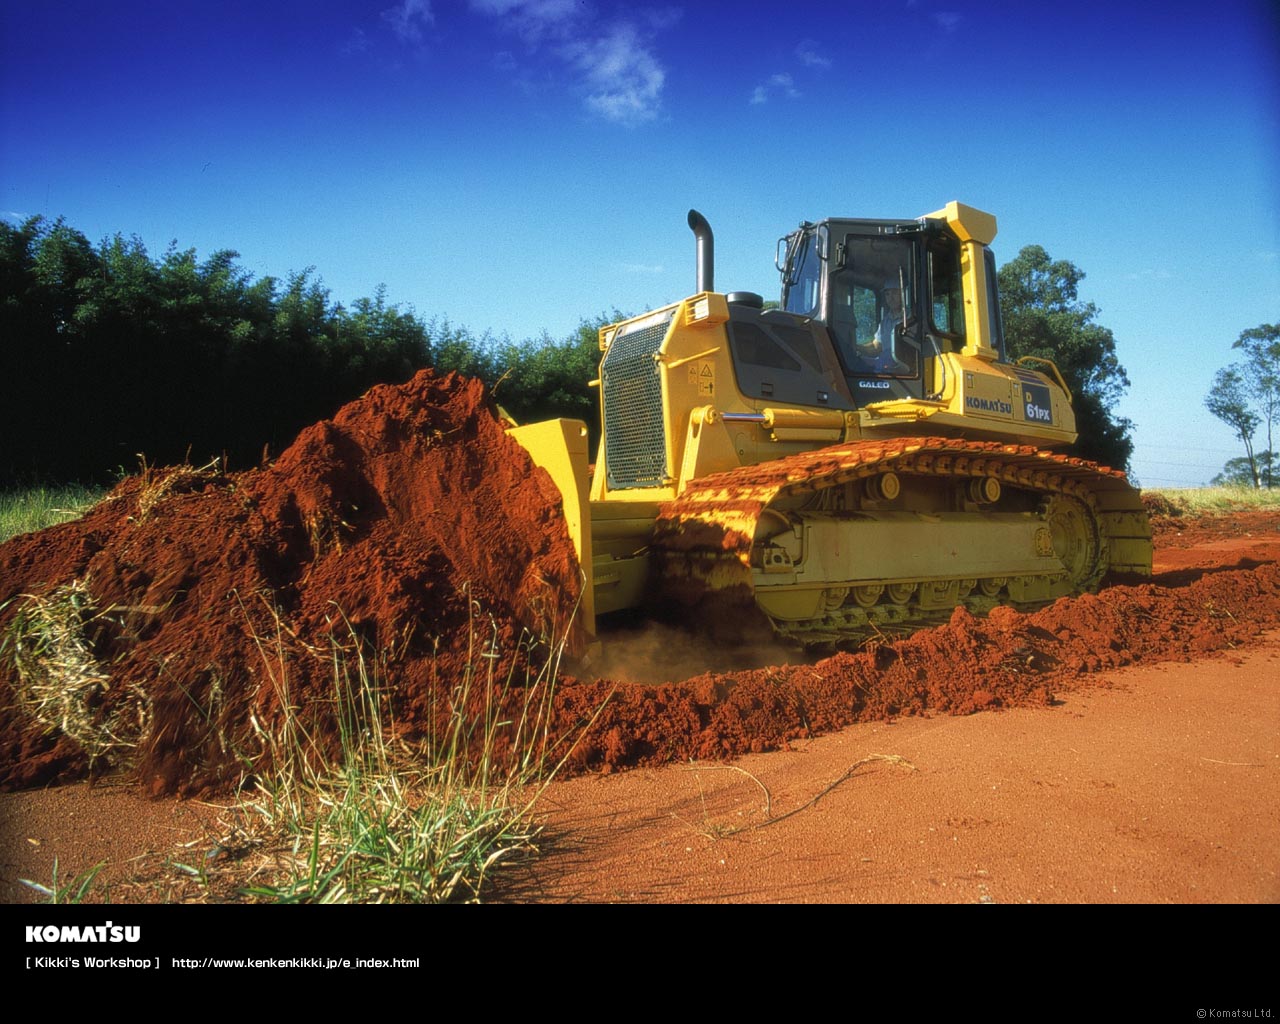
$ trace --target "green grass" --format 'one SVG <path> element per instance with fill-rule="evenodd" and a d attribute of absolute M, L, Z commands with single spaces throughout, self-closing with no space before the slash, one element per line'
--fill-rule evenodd
<path fill-rule="evenodd" d="M 232 810 L 245 856 L 197 869 L 175 864 L 196 886 L 195 900 L 230 899 L 292 903 L 480 901 L 498 870 L 537 853 L 536 801 L 572 750 L 552 740 L 552 701 L 564 640 L 523 637 L 518 651 L 499 651 L 497 627 L 473 600 L 468 669 L 461 679 L 441 680 L 445 725 L 411 746 L 397 739 L 390 709 L 395 680 L 367 656 L 354 631 L 328 655 L 332 689 L 328 702 L 340 725 L 341 755 L 326 762 L 290 694 L 291 658 L 316 655 L 286 654 L 286 626 L 257 641 L 262 664 L 286 714 L 270 728 L 254 720 L 265 758 L 246 764 L 247 783 Z M 15 665 L 18 703 L 33 720 L 76 741 L 91 759 L 126 767 L 151 730 L 149 685 L 134 687 L 104 716 L 100 696 L 115 683 L 91 653 L 94 625 L 115 609 L 98 610 L 81 580 L 39 597 L 26 594 L 0 642 L 0 656 Z M 0 539 L 76 517 L 103 495 L 90 488 L 40 488 L 0 494 Z M 52 901 L 77 903 L 87 897 L 100 865 L 67 881 L 55 874 L 51 885 L 27 883 Z"/>
<path fill-rule="evenodd" d="M 568 754 L 550 742 L 551 705 L 561 649 L 525 639 L 521 646 L 540 648 L 542 669 L 517 681 L 511 662 L 496 652 L 497 634 L 473 603 L 472 669 L 448 688 L 448 719 L 441 731 L 410 747 L 393 743 L 387 688 L 355 642 L 333 654 L 334 705 L 340 726 L 342 754 L 336 765 L 315 757 L 316 744 L 301 723 L 290 698 L 287 663 L 278 656 L 279 646 L 260 645 L 282 705 L 289 711 L 279 729 L 260 733 L 270 756 L 270 773 L 242 798 L 241 810 L 258 821 L 252 832 L 265 836 L 257 859 L 270 858 L 261 880 L 240 890 L 248 898 L 279 903 L 436 903 L 481 900 L 495 871 L 536 854 L 539 829 L 533 821 L 533 805 Z M 514 705 L 519 710 L 507 718 L 499 709 Z"/>
<path fill-rule="evenodd" d="M 105 489 L 75 484 L 59 486 L 43 486 L 24 489 L 0 490 L 0 544 L 14 536 L 78 518 L 101 499 L 106 493 Z"/>
<path fill-rule="evenodd" d="M 61 881 L 58 876 L 59 864 L 55 857 L 52 872 L 51 885 L 47 886 L 27 879 L 21 879 L 20 882 L 42 895 L 45 903 L 52 905 L 80 904 L 88 901 L 94 881 L 99 873 L 106 866 L 105 862 L 101 862 L 68 880 L 64 877 Z M 92 902 L 102 902 L 106 899 L 99 899 Z"/>
<path fill-rule="evenodd" d="M 442 725 L 409 743 L 397 738 L 390 710 L 394 686 L 383 666 L 370 661 L 352 628 L 325 658 L 333 689 L 323 697 L 308 696 L 305 710 L 290 685 L 299 657 L 316 657 L 286 642 L 287 627 L 280 621 L 274 636 L 257 637 L 265 685 L 273 687 L 283 714 L 269 725 L 252 716 L 260 753 L 244 756 L 246 781 L 228 815 L 235 821 L 224 836 L 199 845 L 217 853 L 188 863 L 166 862 L 183 902 L 362 903 L 481 901 L 498 871 L 539 852 L 534 806 L 573 748 L 552 738 L 552 701 L 563 645 L 524 636 L 517 650 L 499 650 L 499 629 L 473 600 L 468 668 L 460 678 L 441 680 Z M 130 725 L 94 711 L 95 697 L 112 681 L 87 651 L 85 636 L 100 614 L 81 586 L 72 585 L 27 603 L 6 636 L 3 654 L 20 665 L 20 707 L 48 729 L 74 738 L 89 755 L 125 765 L 152 725 L 146 693 L 122 704 Z M 102 894 L 90 891 L 101 864 L 69 880 L 59 877 L 56 863 L 51 885 L 25 882 L 51 902 L 97 901 Z M 341 737 L 337 757 L 313 730 L 311 713 L 321 706 Z"/>
<path fill-rule="evenodd" d="M 1169 515 L 1198 516 L 1257 510 L 1280 510 L 1280 488 L 1266 489 L 1257 489 L 1246 487 L 1208 487 L 1192 489 L 1144 490 L 1143 495 L 1152 511 Z"/>

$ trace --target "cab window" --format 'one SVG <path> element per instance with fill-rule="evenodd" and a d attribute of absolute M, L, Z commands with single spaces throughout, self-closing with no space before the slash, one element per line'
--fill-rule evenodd
<path fill-rule="evenodd" d="M 784 308 L 789 312 L 805 316 L 816 316 L 820 300 L 820 284 L 822 272 L 822 263 L 818 250 L 818 235 L 815 231 L 810 233 L 801 242 L 793 267 L 793 278 L 787 285 Z"/>
<path fill-rule="evenodd" d="M 843 267 L 832 276 L 828 325 L 847 375 L 911 377 L 918 375 L 918 329 L 915 319 L 915 247 L 909 238 L 851 235 L 845 237 Z"/>
<path fill-rule="evenodd" d="M 931 244 L 928 253 L 930 308 L 933 331 L 963 341 L 965 330 L 963 310 L 963 297 L 958 246 L 939 241 Z"/>

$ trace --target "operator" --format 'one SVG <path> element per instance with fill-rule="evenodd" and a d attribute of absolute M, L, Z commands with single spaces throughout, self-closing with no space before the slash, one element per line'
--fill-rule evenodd
<path fill-rule="evenodd" d="M 873 342 L 869 347 L 874 355 L 874 360 L 877 372 L 899 375 L 908 375 L 912 370 L 897 358 L 894 344 L 895 328 L 903 323 L 903 309 L 900 283 L 897 278 L 889 278 L 884 284 L 881 295 L 882 315 Z"/>

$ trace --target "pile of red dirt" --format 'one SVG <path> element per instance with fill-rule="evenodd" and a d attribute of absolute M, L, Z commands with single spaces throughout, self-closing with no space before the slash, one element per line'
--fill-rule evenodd
<path fill-rule="evenodd" d="M 1191 585 L 1175 589 L 1156 585 L 1120 586 L 1074 599 L 1066 598 L 1029 615 L 1002 606 L 981 620 L 958 607 L 947 624 L 853 654 L 841 653 L 812 665 L 787 665 L 729 673 L 707 674 L 680 682 L 656 685 L 593 683 L 562 689 L 558 708 L 567 724 L 605 704 L 591 733 L 577 747 L 573 766 L 598 770 L 765 751 L 859 722 L 922 714 L 964 714 L 983 709 L 1052 702 L 1054 692 L 1083 684 L 1091 673 L 1141 662 L 1191 659 L 1255 642 L 1262 631 L 1280 628 L 1280 565 L 1273 563 L 1250 570 L 1207 572 Z"/>
<path fill-rule="evenodd" d="M 0 631 L 9 631 L 9 649 L 0 660 L 0 786 L 11 788 L 82 775 L 91 769 L 85 747 L 59 728 L 69 714 L 112 729 L 122 744 L 101 766 L 126 758 L 151 793 L 191 793 L 227 788 L 270 753 L 264 737 L 279 734 L 284 706 L 295 708 L 313 743 L 328 753 L 339 741 L 333 700 L 335 651 L 376 660 L 380 679 L 395 681 L 391 711 L 404 734 L 428 733 L 447 710 L 448 691 L 470 670 L 546 655 L 527 639 L 566 639 L 581 581 L 553 482 L 508 438 L 480 382 L 423 371 L 403 386 L 378 386 L 328 420 L 310 426 L 271 466 L 234 475 L 183 468 L 149 472 L 125 481 L 82 520 L 11 540 L 0 548 Z M 14 620 L 26 617 L 25 651 L 40 642 L 29 627 L 42 619 L 31 597 L 77 602 L 91 671 L 80 692 L 41 703 L 38 678 L 16 673 Z"/>

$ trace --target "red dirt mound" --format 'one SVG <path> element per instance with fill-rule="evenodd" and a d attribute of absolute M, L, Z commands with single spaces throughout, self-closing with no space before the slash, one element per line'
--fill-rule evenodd
<path fill-rule="evenodd" d="M 1152 585 L 1110 588 L 1099 594 L 1067 599 L 1028 615 L 1003 606 L 981 620 L 958 607 L 947 624 L 853 654 L 841 653 L 812 665 L 792 665 L 699 676 L 682 682 L 658 685 L 592 683 L 561 689 L 558 710 L 568 724 L 607 701 L 591 733 L 577 746 L 573 767 L 600 770 L 701 758 L 721 758 L 785 747 L 789 743 L 858 722 L 921 714 L 964 714 L 987 708 L 1051 702 L 1053 692 L 1075 686 L 1084 674 L 1144 661 L 1187 660 L 1252 642 L 1264 631 L 1280 625 L 1280 566 L 1271 563 L 1252 570 L 1208 573 L 1189 586 L 1175 589 Z"/>
<path fill-rule="evenodd" d="M 271 467 L 230 476 L 176 468 L 126 480 L 83 520 L 9 541 L 0 551 L 0 631 L 20 617 L 36 621 L 28 595 L 76 599 L 89 659 L 81 692 L 45 702 L 42 726 L 32 722 L 39 680 L 19 679 L 10 655 L 0 658 L 0 787 L 25 786 L 89 771 L 85 747 L 57 731 L 70 718 L 112 728 L 120 741 L 141 740 L 128 758 L 151 793 L 190 793 L 229 786 L 265 754 L 261 736 L 278 728 L 284 702 L 298 709 L 311 736 L 322 749 L 338 742 L 332 706 L 335 647 L 375 657 L 395 684 L 394 719 L 408 733 L 428 730 L 440 710 L 435 680 L 457 680 L 486 653 L 522 650 L 521 636 L 564 637 L 579 591 L 579 573 L 553 483 L 505 433 L 479 382 L 423 371 L 403 386 L 378 386 L 333 417 L 307 428 Z M 62 588 L 78 580 L 84 585 L 77 596 Z"/>

